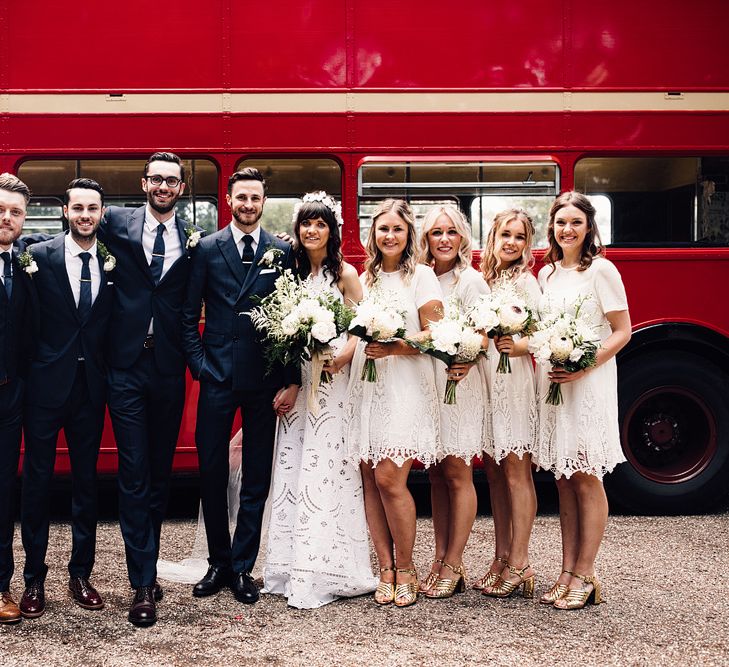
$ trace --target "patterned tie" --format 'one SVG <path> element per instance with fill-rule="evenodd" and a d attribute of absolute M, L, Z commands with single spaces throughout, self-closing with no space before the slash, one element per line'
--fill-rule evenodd
<path fill-rule="evenodd" d="M 88 252 L 83 252 L 78 255 L 82 262 L 82 266 L 80 284 L 80 293 L 78 307 L 78 312 L 82 321 L 86 319 L 91 309 L 91 298 L 92 294 L 91 285 L 91 276 L 89 263 L 92 255 Z"/>
<path fill-rule="evenodd" d="M 253 237 L 247 234 L 243 236 L 244 246 L 241 257 L 242 261 L 244 276 L 247 276 L 249 270 L 253 263 L 254 258 L 253 243 Z"/>
<path fill-rule="evenodd" d="M 4 284 L 5 290 L 7 294 L 8 300 L 10 300 L 12 293 L 12 284 L 11 263 L 11 259 L 10 254 L 8 251 L 0 253 L 0 258 L 2 258 L 4 262 L 4 270 L 3 274 Z"/>
<path fill-rule="evenodd" d="M 160 223 L 157 228 L 152 254 L 152 259 L 150 263 L 150 268 L 156 285 L 160 281 L 163 269 L 165 254 L 165 244 L 163 234 L 166 228 L 164 224 Z"/>

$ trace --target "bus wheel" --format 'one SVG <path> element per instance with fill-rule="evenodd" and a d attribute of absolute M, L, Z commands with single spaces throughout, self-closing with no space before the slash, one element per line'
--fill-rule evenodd
<path fill-rule="evenodd" d="M 643 513 L 695 513 L 715 507 L 729 490 L 729 375 L 701 356 L 680 351 L 657 351 L 627 359 L 619 367 L 619 401 L 622 447 L 628 462 L 617 467 L 612 475 L 606 476 L 606 488 L 612 501 L 627 510 Z"/>

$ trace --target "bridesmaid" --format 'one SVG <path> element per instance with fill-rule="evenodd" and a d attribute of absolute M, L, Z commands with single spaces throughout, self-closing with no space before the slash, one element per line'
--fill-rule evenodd
<path fill-rule="evenodd" d="M 608 505 L 602 482 L 603 475 L 625 460 L 621 448 L 618 423 L 616 354 L 631 340 L 631 325 L 625 290 L 618 269 L 606 259 L 595 220 L 595 209 L 587 197 L 577 192 L 566 192 L 558 197 L 551 207 L 548 228 L 549 247 L 538 279 L 543 292 L 539 311 L 543 317 L 568 307 L 571 311 L 578 300 L 587 297 L 581 307 L 601 334 L 596 367 L 573 373 L 559 367 L 541 367 L 538 375 L 540 427 L 535 459 L 538 466 L 555 474 L 558 489 L 562 538 L 562 572 L 553 586 L 539 601 L 559 609 L 577 609 L 589 602 L 597 604 L 602 601 L 600 584 L 595 576 L 595 560 L 607 525 Z M 564 402 L 559 406 L 547 405 L 544 400 L 550 382 L 561 383 Z"/>
<path fill-rule="evenodd" d="M 474 586 L 488 596 L 507 597 L 523 585 L 523 597 L 533 597 L 534 573 L 529 564 L 528 548 L 537 506 L 531 467 L 536 425 L 535 377 L 531 357 L 527 351 L 528 338 L 495 337 L 489 356 L 487 379 L 491 401 L 491 441 L 486 443 L 484 462 L 489 484 L 495 535 L 495 557 L 488 571 Z M 522 209 L 508 209 L 496 215 L 482 257 L 481 268 L 484 280 L 492 289 L 499 280 L 505 279 L 514 283 L 535 315 L 541 293 L 537 282 L 531 271 L 534 261 L 531 249 L 534 229 L 530 216 Z M 509 353 L 511 373 L 496 373 L 500 353 Z"/>
<path fill-rule="evenodd" d="M 319 386 L 319 377 L 313 377 L 311 360 L 302 364 L 302 389 L 291 412 L 279 405 L 279 427 L 274 462 L 270 520 L 264 576 L 264 592 L 286 595 L 289 605 L 298 608 L 317 608 L 342 596 L 350 597 L 374 591 L 377 581 L 372 575 L 360 472 L 358 466 L 347 461 L 341 446 L 343 427 L 343 403 L 346 397 L 350 363 L 356 342 L 345 335 L 331 342 L 335 357 L 324 366 L 332 375 L 331 383 Z M 299 275 L 314 287 L 347 303 L 359 303 L 363 292 L 355 268 L 343 260 L 339 227 L 341 220 L 338 204 L 324 192 L 306 194 L 294 215 L 295 256 Z M 316 391 L 316 411 L 308 404 L 312 388 Z"/>
<path fill-rule="evenodd" d="M 414 501 L 407 487 L 408 475 L 414 459 L 420 459 L 427 467 L 434 462 L 438 450 L 439 412 L 432 361 L 401 340 L 389 342 L 360 343 L 354 355 L 345 410 L 345 441 L 352 459 L 361 461 L 367 520 L 380 568 L 380 583 L 375 593 L 375 602 L 403 607 L 415 604 L 418 589 L 417 574 L 412 560 L 416 529 L 416 514 Z M 367 254 L 364 273 L 359 277 L 365 290 L 384 289 L 391 303 L 395 303 L 406 313 L 406 332 L 409 337 L 417 337 L 429 324 L 442 316 L 442 299 L 438 281 L 432 269 L 417 263 L 417 243 L 413 215 L 406 201 L 387 199 L 379 206 L 374 215 L 366 246 Z M 367 382 L 360 378 L 366 357 L 377 360 L 377 382 Z"/>
<path fill-rule="evenodd" d="M 488 404 L 480 364 L 453 364 L 449 369 L 440 361 L 434 360 L 438 396 L 443 397 L 447 380 L 452 379 L 459 382 L 457 404 L 448 405 L 440 401 L 440 419 L 441 441 L 437 464 L 429 469 L 433 523 L 435 536 L 435 559 L 430 573 L 419 587 L 428 598 L 445 598 L 464 590 L 466 574 L 463 565 L 463 553 L 476 516 L 477 498 L 472 477 L 472 458 L 481 453 L 484 405 Z M 421 241 L 421 262 L 433 268 L 440 283 L 445 301 L 455 298 L 462 311 L 468 310 L 482 294 L 488 293 L 488 286 L 479 273 L 471 267 L 471 233 L 464 215 L 452 205 L 432 207 L 424 217 Z"/>

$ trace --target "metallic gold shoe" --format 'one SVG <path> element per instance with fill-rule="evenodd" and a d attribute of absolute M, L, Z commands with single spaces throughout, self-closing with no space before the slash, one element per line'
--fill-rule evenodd
<path fill-rule="evenodd" d="M 511 596 L 517 589 L 523 586 L 522 594 L 525 599 L 532 599 L 534 596 L 534 585 L 535 577 L 532 575 L 525 579 L 523 574 L 531 567 L 528 563 L 523 569 L 519 570 L 510 565 L 506 565 L 511 575 L 519 577 L 519 582 L 516 583 L 503 579 L 500 575 L 498 580 L 494 586 L 487 590 L 482 591 L 482 594 L 490 597 L 505 598 Z"/>
<path fill-rule="evenodd" d="M 597 605 L 604 602 L 601 593 L 601 586 L 598 580 L 593 576 L 586 576 L 575 573 L 572 576 L 582 580 L 583 584 L 592 585 L 593 589 L 587 590 L 581 587 L 580 589 L 569 588 L 564 596 L 555 602 L 553 608 L 564 610 L 582 609 L 586 604 L 591 603 Z"/>
<path fill-rule="evenodd" d="M 417 600 L 418 587 L 417 572 L 414 568 L 396 568 L 396 573 L 408 574 L 415 577 L 415 581 L 406 583 L 397 583 L 395 588 L 394 599 L 395 606 L 400 607 L 405 607 L 413 605 Z"/>
<path fill-rule="evenodd" d="M 539 598 L 539 603 L 544 604 L 553 605 L 556 601 L 564 596 L 568 592 L 568 587 L 566 584 L 562 584 L 555 582 L 549 590 Z M 568 574 L 573 577 L 573 572 L 567 570 L 563 570 L 561 574 Z"/>
<path fill-rule="evenodd" d="M 446 579 L 439 576 L 436 581 L 434 586 L 429 589 L 424 593 L 426 597 L 434 599 L 449 598 L 456 592 L 460 593 L 464 592 L 466 587 L 465 582 L 466 573 L 463 565 L 455 567 L 443 561 L 443 567 L 450 569 L 456 577 L 452 579 Z"/>
<path fill-rule="evenodd" d="M 495 584 L 499 577 L 499 573 L 493 572 L 489 569 L 483 576 L 472 584 L 473 589 L 481 591 L 487 587 L 491 587 Z M 508 563 L 506 559 L 501 557 L 495 557 L 495 561 L 502 563 L 503 566 L 508 566 Z"/>
<path fill-rule="evenodd" d="M 374 599 L 377 604 L 382 605 L 386 605 L 395 601 L 395 582 L 385 582 L 380 580 L 374 594 Z M 394 567 L 380 567 L 380 574 L 389 571 L 395 572 Z"/>
<path fill-rule="evenodd" d="M 426 578 L 426 579 L 421 582 L 419 588 L 419 592 L 422 593 L 432 588 L 435 584 L 439 577 L 439 572 L 434 572 L 433 568 L 437 564 L 443 567 L 444 561 L 441 559 L 437 558 L 433 560 L 433 565 L 430 572 Z"/>

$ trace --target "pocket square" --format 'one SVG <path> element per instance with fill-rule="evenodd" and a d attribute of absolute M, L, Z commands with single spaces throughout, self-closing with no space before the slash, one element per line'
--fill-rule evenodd
<path fill-rule="evenodd" d="M 273 268 L 269 268 L 267 269 L 262 269 L 260 272 L 261 276 L 262 274 L 273 273 L 277 271 L 277 270 Z"/>

